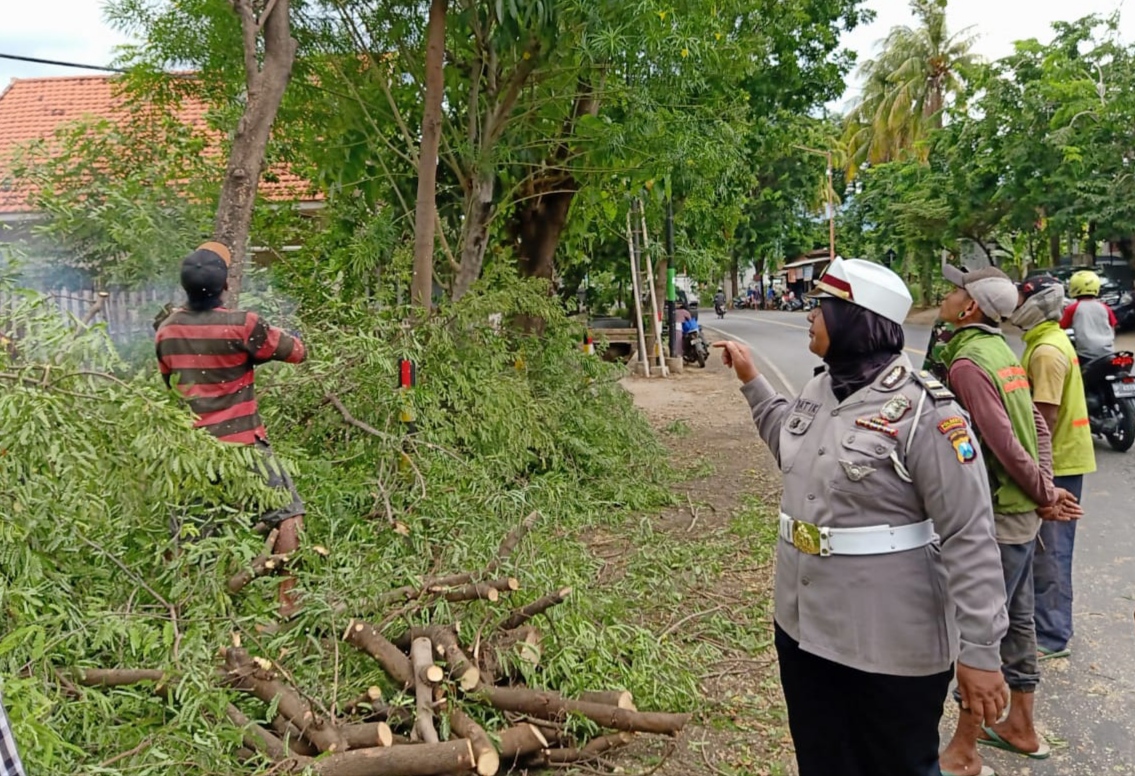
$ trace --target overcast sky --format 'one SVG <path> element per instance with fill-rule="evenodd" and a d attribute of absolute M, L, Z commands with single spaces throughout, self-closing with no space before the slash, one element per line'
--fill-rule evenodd
<path fill-rule="evenodd" d="M 110 29 L 103 19 L 101 0 L 29 0 L 25 2 L 6 1 L 0 24 L 0 54 L 13 54 L 98 65 L 110 64 L 114 45 L 126 41 L 122 35 Z M 1068 20 L 1092 13 L 1108 14 L 1125 4 L 1123 0 L 950 0 L 948 10 L 950 29 L 955 31 L 971 25 L 980 36 L 977 51 L 991 60 L 1009 54 L 1013 40 L 1035 37 L 1044 41 L 1051 37 L 1051 21 Z M 866 5 L 877 13 L 876 21 L 849 34 L 844 44 L 864 58 L 871 56 L 875 43 L 883 39 L 892 26 L 910 23 L 908 0 L 867 0 Z M 13 78 L 73 74 L 81 71 L 53 66 L 17 62 L 0 59 L 0 90 Z M 1122 23 L 1122 38 L 1129 42 L 1135 40 L 1135 0 L 1127 0 L 1130 6 Z M 845 97 L 855 97 L 853 87 Z"/>

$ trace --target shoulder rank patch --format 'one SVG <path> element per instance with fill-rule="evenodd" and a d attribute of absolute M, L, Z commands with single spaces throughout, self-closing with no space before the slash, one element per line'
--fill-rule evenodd
<path fill-rule="evenodd" d="M 965 430 L 967 426 L 965 420 L 959 416 L 952 416 L 940 422 L 937 427 L 942 435 L 947 435 L 954 431 L 961 429 Z"/>
<path fill-rule="evenodd" d="M 949 439 L 955 451 L 958 462 L 964 464 L 972 462 L 976 457 L 976 450 L 967 430 L 963 429 L 958 429 L 949 434 Z"/>
<path fill-rule="evenodd" d="M 908 370 L 903 365 L 897 365 L 890 370 L 880 381 L 880 386 L 887 390 L 892 390 L 900 385 L 905 379 L 908 374 Z"/>
<path fill-rule="evenodd" d="M 889 424 L 884 418 L 878 417 L 871 417 L 869 418 L 857 418 L 855 421 L 856 426 L 866 429 L 882 433 L 893 438 L 897 438 L 898 434 L 898 430 Z"/>
<path fill-rule="evenodd" d="M 934 400 L 942 402 L 955 399 L 954 394 L 947 388 L 926 369 L 913 373 L 915 381 L 921 385 Z"/>

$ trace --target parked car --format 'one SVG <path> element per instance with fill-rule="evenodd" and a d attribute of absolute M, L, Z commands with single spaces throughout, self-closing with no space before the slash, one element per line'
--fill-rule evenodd
<path fill-rule="evenodd" d="M 1116 315 L 1119 331 L 1135 328 L 1135 290 L 1132 286 L 1132 281 L 1127 279 L 1129 272 L 1124 272 L 1128 268 L 1108 265 L 1036 268 L 1028 272 L 1029 277 L 1047 274 L 1056 278 L 1064 284 L 1066 296 L 1071 276 L 1080 270 L 1089 270 L 1095 272 L 1101 280 L 1100 300 L 1107 304 Z"/>

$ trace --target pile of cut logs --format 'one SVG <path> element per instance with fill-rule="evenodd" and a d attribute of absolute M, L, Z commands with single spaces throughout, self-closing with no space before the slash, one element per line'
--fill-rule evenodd
<path fill-rule="evenodd" d="M 537 519 L 533 513 L 505 537 L 496 557 L 484 570 L 428 579 L 419 585 L 396 589 L 384 595 L 380 605 L 402 604 L 398 612 L 379 625 L 352 618 L 342 640 L 376 660 L 404 697 L 386 700 L 379 686 L 371 687 L 336 711 L 299 692 L 287 679 L 288 671 L 264 658 L 253 656 L 234 638 L 234 646 L 221 649 L 224 665 L 218 672 L 219 680 L 259 699 L 277 712 L 269 728 L 256 724 L 234 704 L 228 705 L 228 720 L 244 732 L 240 756 L 252 760 L 258 753 L 274 761 L 273 773 L 298 772 L 310 767 L 319 776 L 424 776 L 473 773 L 488 776 L 518 767 L 530 768 L 594 761 L 613 748 L 625 745 L 639 732 L 675 736 L 685 726 L 689 715 L 638 711 L 629 692 L 611 690 L 584 693 L 578 698 L 568 698 L 557 692 L 524 687 L 521 667 L 536 668 L 541 656 L 541 635 L 529 622 L 568 597 L 572 591 L 565 588 L 514 610 L 464 643 L 457 624 L 434 624 L 412 628 L 392 640 L 383 635 L 384 626 L 412 611 L 430 611 L 432 602 L 494 601 L 520 587 L 516 578 L 497 576 L 499 569 Z M 109 686 L 152 680 L 162 695 L 171 680 L 158 671 L 111 669 L 76 672 L 77 684 Z M 572 739 L 564 723 L 575 713 L 612 732 L 583 743 Z M 493 708 L 510 723 L 496 732 L 485 730 L 468 711 L 479 704 Z M 443 716 L 448 722 L 449 741 L 441 738 L 438 722 Z M 258 577 L 265 564 L 258 558 L 250 575 Z"/>

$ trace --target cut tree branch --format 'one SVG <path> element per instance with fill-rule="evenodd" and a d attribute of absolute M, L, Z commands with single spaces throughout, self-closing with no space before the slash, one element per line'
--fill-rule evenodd
<path fill-rule="evenodd" d="M 329 756 L 309 763 L 315 776 L 436 776 L 469 772 L 475 764 L 471 744 L 467 740 L 459 739 L 443 743 L 393 746 L 384 748 L 379 747 L 355 750 Z"/>
<path fill-rule="evenodd" d="M 500 756 L 492 744 L 482 727 L 460 709 L 455 706 L 449 711 L 449 718 L 452 730 L 458 736 L 469 741 L 474 754 L 476 771 L 479 776 L 494 776 L 500 768 Z"/>
<path fill-rule="evenodd" d="M 260 725 L 254 723 L 233 704 L 229 703 L 226 708 L 226 714 L 228 718 L 234 725 L 242 730 L 244 744 L 251 749 L 263 752 L 276 763 L 289 756 L 289 752 L 283 741 Z"/>
<path fill-rule="evenodd" d="M 523 758 L 538 753 L 549 746 L 549 742 L 539 728 L 529 723 L 522 723 L 506 729 L 499 733 L 499 755 L 502 762 L 509 766 L 514 765 Z"/>
<path fill-rule="evenodd" d="M 275 573 L 283 568 L 289 559 L 288 555 L 284 554 L 258 555 L 252 562 L 251 566 L 240 571 L 228 580 L 227 587 L 230 594 L 235 595 L 252 581 L 257 578 Z"/>
<path fill-rule="evenodd" d="M 563 588 L 555 593 L 548 595 L 514 611 L 501 623 L 500 628 L 507 630 L 517 628 L 536 616 L 563 602 L 572 592 L 572 588 Z"/>
<path fill-rule="evenodd" d="M 415 680 L 416 718 L 414 730 L 420 740 L 428 744 L 438 743 L 438 734 L 434 725 L 433 702 L 433 688 L 441 678 L 439 668 L 433 664 L 432 647 L 429 638 L 421 637 L 413 640 L 411 648 L 411 660 Z"/>
<path fill-rule="evenodd" d="M 396 681 L 404 690 L 414 685 L 414 674 L 410 660 L 393 644 L 380 634 L 376 627 L 371 624 L 351 619 L 342 639 L 374 658 L 392 679 Z"/>
<path fill-rule="evenodd" d="M 569 713 L 577 713 L 604 727 L 631 732 L 643 732 L 674 736 L 686 725 L 690 715 L 658 712 L 638 712 L 606 705 L 568 699 L 556 692 L 535 690 L 519 687 L 495 687 L 483 686 L 476 694 L 500 710 L 526 714 L 537 718 L 558 721 L 566 718 Z"/>
<path fill-rule="evenodd" d="M 317 717 L 308 702 L 301 697 L 298 692 L 272 676 L 253 660 L 244 649 L 234 647 L 225 649 L 223 653 L 230 681 L 238 688 L 249 692 L 267 704 L 275 703 L 279 714 L 298 728 L 302 735 L 324 752 L 345 752 L 346 744 L 339 730 L 331 721 Z"/>
<path fill-rule="evenodd" d="M 626 746 L 634 740 L 634 733 L 621 731 L 613 734 L 596 737 L 581 747 L 548 749 L 544 751 L 542 759 L 545 763 L 555 765 L 590 761 L 598 759 L 601 755 L 619 747 Z"/>

